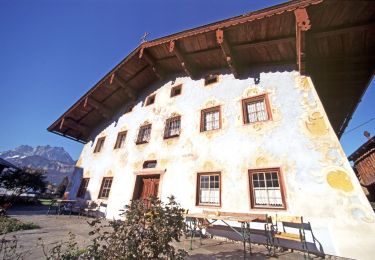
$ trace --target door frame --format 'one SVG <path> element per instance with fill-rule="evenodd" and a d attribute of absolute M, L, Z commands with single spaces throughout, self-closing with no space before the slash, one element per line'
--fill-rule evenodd
<path fill-rule="evenodd" d="M 158 194 L 157 195 L 158 198 L 161 198 L 162 191 L 162 187 L 164 174 L 166 170 L 146 169 L 143 170 L 134 172 L 135 176 L 135 178 L 133 188 L 132 197 L 131 195 L 132 200 L 138 199 L 137 198 L 137 196 L 139 192 L 139 188 L 137 186 L 137 181 L 139 181 L 143 178 L 141 177 L 152 176 L 158 176 L 159 178 Z"/>

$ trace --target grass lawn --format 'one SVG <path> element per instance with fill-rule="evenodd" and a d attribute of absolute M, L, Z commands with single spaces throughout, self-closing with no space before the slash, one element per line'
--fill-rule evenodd
<path fill-rule="evenodd" d="M 27 230 L 39 228 L 39 226 L 33 223 L 25 223 L 18 220 L 17 219 L 6 216 L 1 216 L 0 219 L 0 235 L 16 231 L 23 230 Z"/>
<path fill-rule="evenodd" d="M 52 199 L 38 199 L 41 204 L 46 206 L 50 206 L 50 205 L 52 201 Z"/>

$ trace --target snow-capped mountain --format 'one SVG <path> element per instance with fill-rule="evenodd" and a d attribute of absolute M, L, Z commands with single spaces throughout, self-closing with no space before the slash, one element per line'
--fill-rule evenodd
<path fill-rule="evenodd" d="M 28 167 L 32 168 L 43 169 L 47 174 L 47 181 L 52 183 L 59 184 L 66 175 L 70 179 L 73 172 L 74 168 L 75 161 L 71 157 L 62 147 L 52 147 L 48 145 L 44 146 L 38 146 L 34 148 L 30 146 L 26 145 L 22 145 L 11 150 L 0 152 L 0 157 L 20 167 Z"/>

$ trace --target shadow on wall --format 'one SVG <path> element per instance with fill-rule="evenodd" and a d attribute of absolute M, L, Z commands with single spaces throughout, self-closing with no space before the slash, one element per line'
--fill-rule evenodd
<path fill-rule="evenodd" d="M 81 182 L 83 177 L 83 168 L 75 166 L 71 179 L 68 186 L 66 190 L 68 193 L 68 199 L 72 199 L 72 200 L 76 199 L 76 196 Z"/>

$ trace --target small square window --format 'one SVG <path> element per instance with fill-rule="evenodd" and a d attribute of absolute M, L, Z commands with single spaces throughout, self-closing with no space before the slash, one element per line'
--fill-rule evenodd
<path fill-rule="evenodd" d="M 207 76 L 206 76 L 204 80 L 204 84 L 205 86 L 218 82 L 218 75 L 212 74 Z"/>
<path fill-rule="evenodd" d="M 174 97 L 181 94 L 182 90 L 182 84 L 172 87 L 170 97 Z"/>
<path fill-rule="evenodd" d="M 119 132 L 118 134 L 114 148 L 114 149 L 118 149 L 124 147 L 127 131 L 121 131 L 123 132 Z"/>
<path fill-rule="evenodd" d="M 280 179 L 280 171 L 277 167 L 276 169 L 265 169 L 249 170 L 249 174 L 251 195 L 251 208 L 274 208 L 285 209 L 284 193 L 284 189 L 282 183 Z"/>
<path fill-rule="evenodd" d="M 146 100 L 146 104 L 145 105 L 147 106 L 153 104 L 154 104 L 155 100 L 156 94 L 155 94 L 148 96 Z"/>
<path fill-rule="evenodd" d="M 113 178 L 111 177 L 104 177 L 102 181 L 101 187 L 98 198 L 101 199 L 105 199 L 109 197 L 109 192 L 110 194 L 111 187 L 113 180 Z"/>
<path fill-rule="evenodd" d="M 150 139 L 151 133 L 151 124 L 146 125 L 142 126 L 141 126 L 139 130 L 136 142 L 136 144 L 139 144 L 148 143 Z"/>
<path fill-rule="evenodd" d="M 176 116 L 166 120 L 166 123 L 164 133 L 164 138 L 169 138 L 176 137 L 180 135 L 181 119 L 181 117 L 180 116 Z"/>
<path fill-rule="evenodd" d="M 105 137 L 102 137 L 98 139 L 94 150 L 94 153 L 99 153 L 102 149 L 104 145 Z"/>
<path fill-rule="evenodd" d="M 155 168 L 157 164 L 157 161 L 155 160 L 149 160 L 151 161 L 146 161 L 143 163 L 143 167 L 144 169 L 151 168 Z"/>
<path fill-rule="evenodd" d="M 201 111 L 201 128 L 200 126 L 201 132 L 219 129 L 221 128 L 221 117 L 220 106 L 216 106 L 218 107 L 215 107 L 207 109 Z"/>
<path fill-rule="evenodd" d="M 270 112 L 268 100 L 266 95 L 260 95 L 262 96 L 258 96 L 246 99 L 242 101 L 244 122 L 245 124 L 259 122 L 266 121 L 271 119 L 271 114 Z"/>
<path fill-rule="evenodd" d="M 215 172 L 213 173 L 198 173 L 197 184 L 198 189 L 197 192 L 197 205 L 218 206 L 220 206 L 221 202 L 221 189 L 220 172 Z"/>

